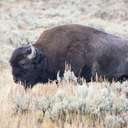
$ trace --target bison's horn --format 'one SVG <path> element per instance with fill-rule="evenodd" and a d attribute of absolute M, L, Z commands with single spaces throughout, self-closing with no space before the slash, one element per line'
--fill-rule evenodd
<path fill-rule="evenodd" d="M 31 52 L 27 57 L 30 59 L 33 59 L 36 55 L 36 50 L 32 44 L 30 44 Z"/>

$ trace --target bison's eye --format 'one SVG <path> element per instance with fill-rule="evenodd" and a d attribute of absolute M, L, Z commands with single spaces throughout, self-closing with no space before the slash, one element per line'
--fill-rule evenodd
<path fill-rule="evenodd" d="M 26 49 L 26 53 L 29 54 L 31 53 L 31 48 L 30 47 Z"/>
<path fill-rule="evenodd" d="M 24 48 L 22 53 L 25 55 L 31 54 L 31 48 L 29 47 L 25 48 Z"/>
<path fill-rule="evenodd" d="M 27 48 L 27 53 L 30 54 L 31 52 L 31 48 Z"/>

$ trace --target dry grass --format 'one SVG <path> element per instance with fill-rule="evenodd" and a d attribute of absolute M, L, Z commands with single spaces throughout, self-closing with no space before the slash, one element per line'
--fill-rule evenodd
<path fill-rule="evenodd" d="M 87 98 L 82 97 L 85 92 L 84 88 L 82 88 L 83 86 L 88 87 L 85 83 L 81 86 L 77 84 L 73 81 L 66 81 L 64 80 L 57 85 L 56 86 L 55 82 L 52 83 L 48 83 L 44 85 L 40 84 L 36 85 L 33 89 L 28 89 L 26 92 L 24 89 L 21 85 L 16 85 L 18 84 L 13 83 L 12 77 L 10 71 L 11 70 L 7 68 L 3 70 L 1 70 L 0 81 L 0 107 L 1 105 L 0 114 L 0 127 L 3 128 L 7 128 L 11 127 L 16 128 L 38 128 L 36 127 L 43 128 L 88 128 L 92 127 L 99 128 L 123 128 L 127 127 L 126 117 L 128 119 L 127 110 L 122 110 L 121 109 L 122 113 L 118 112 L 115 114 L 113 109 L 112 113 L 110 113 L 110 111 L 98 115 L 98 113 L 94 113 L 87 112 L 81 113 L 80 107 L 76 107 L 80 105 L 76 102 L 83 100 L 82 102 L 84 103 L 84 100 L 90 104 L 95 106 L 89 106 L 92 107 L 97 107 L 96 105 L 98 101 L 98 100 L 102 100 L 98 97 L 99 90 L 106 89 L 104 88 L 109 87 L 113 90 L 112 92 L 116 91 L 113 104 L 114 104 L 118 103 L 118 107 L 122 103 L 120 99 L 121 97 L 127 100 L 125 97 L 125 93 L 123 92 L 123 88 L 120 92 L 120 88 L 118 86 L 121 83 L 113 83 L 110 87 L 109 83 L 105 82 L 99 83 L 100 82 L 95 82 L 89 83 L 89 85 L 92 89 L 95 85 L 95 89 L 94 90 L 89 89 L 93 92 L 89 93 L 89 90 L 87 94 L 91 96 Z M 41 98 L 45 98 L 47 97 L 53 104 L 54 105 L 50 108 L 46 107 L 51 112 L 49 116 L 47 112 L 45 114 L 44 111 L 44 106 L 42 107 L 40 103 L 47 105 L 45 102 L 49 102 L 45 99 L 45 101 L 41 100 Z M 57 105 L 65 104 L 68 97 L 70 102 L 69 103 L 71 107 L 69 108 L 64 107 L 63 105 L 60 107 Z M 35 105 L 35 104 L 38 100 L 40 104 Z M 125 121 L 121 119 L 125 118 Z M 108 124 L 106 124 L 106 121 L 108 121 Z M 102 92 L 106 93 L 105 90 Z M 127 85 L 128 83 L 123 83 Z M 117 88 L 113 87 L 117 86 Z M 61 111 L 61 107 L 63 108 Z M 120 117 L 122 118 L 120 119 L 118 119 Z M 58 114 L 59 112 L 59 115 L 55 115 Z M 100 101 L 99 104 L 100 106 Z"/>

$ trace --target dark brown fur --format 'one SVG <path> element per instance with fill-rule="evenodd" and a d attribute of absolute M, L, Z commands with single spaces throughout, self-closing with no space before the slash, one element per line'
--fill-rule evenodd
<path fill-rule="evenodd" d="M 59 70 L 64 70 L 64 65 L 65 61 L 71 64 L 73 70 L 77 76 L 81 74 L 81 73 L 85 74 L 85 78 L 89 76 L 86 76 L 86 71 L 90 70 L 91 76 L 95 76 L 96 72 L 99 75 L 106 77 L 112 78 L 118 78 L 124 75 L 128 75 L 127 65 L 128 63 L 128 40 L 100 31 L 93 28 L 88 27 L 80 25 L 66 25 L 64 26 L 60 26 L 43 32 L 42 34 L 34 46 L 38 48 L 42 48 L 44 53 L 47 57 L 49 62 L 49 67 L 48 69 L 52 72 L 56 72 Z"/>

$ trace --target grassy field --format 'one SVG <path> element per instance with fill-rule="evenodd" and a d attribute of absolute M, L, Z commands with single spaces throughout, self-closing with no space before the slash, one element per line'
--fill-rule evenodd
<path fill-rule="evenodd" d="M 86 83 L 86 81 L 82 81 L 82 85 L 76 82 L 76 79 L 72 72 L 70 71 L 65 72 L 63 80 L 61 80 L 56 86 L 55 82 L 44 84 L 37 84 L 34 88 L 25 90 L 20 84 L 15 84 L 12 79 L 11 70 L 8 62 L 11 54 L 14 49 L 27 43 L 28 41 L 34 43 L 42 32 L 46 29 L 51 28 L 55 26 L 66 24 L 72 24 L 72 23 L 85 25 L 89 26 L 117 35 L 124 37 L 128 37 L 128 12 L 127 10 L 128 4 L 127 0 L 0 0 L 0 128 L 128 128 L 128 81 L 122 83 L 116 82 L 111 83 L 111 84 L 106 81 L 94 82 Z"/>
<path fill-rule="evenodd" d="M 93 128 L 91 127 L 100 128 L 124 128 L 128 127 L 128 100 L 127 95 L 128 81 L 121 84 L 117 82 L 114 82 L 111 84 L 106 81 L 97 82 L 93 82 L 87 83 L 83 80 L 83 84 L 79 85 L 76 81 L 76 79 L 70 71 L 66 71 L 63 80 L 56 85 L 55 82 L 44 84 L 46 85 L 38 84 L 34 88 L 25 90 L 21 85 L 15 84 L 12 79 L 12 76 L 9 69 L 5 69 L 1 71 L 0 82 L 1 80 L 0 87 L 0 128 L 7 128 L 11 127 L 16 128 Z"/>

